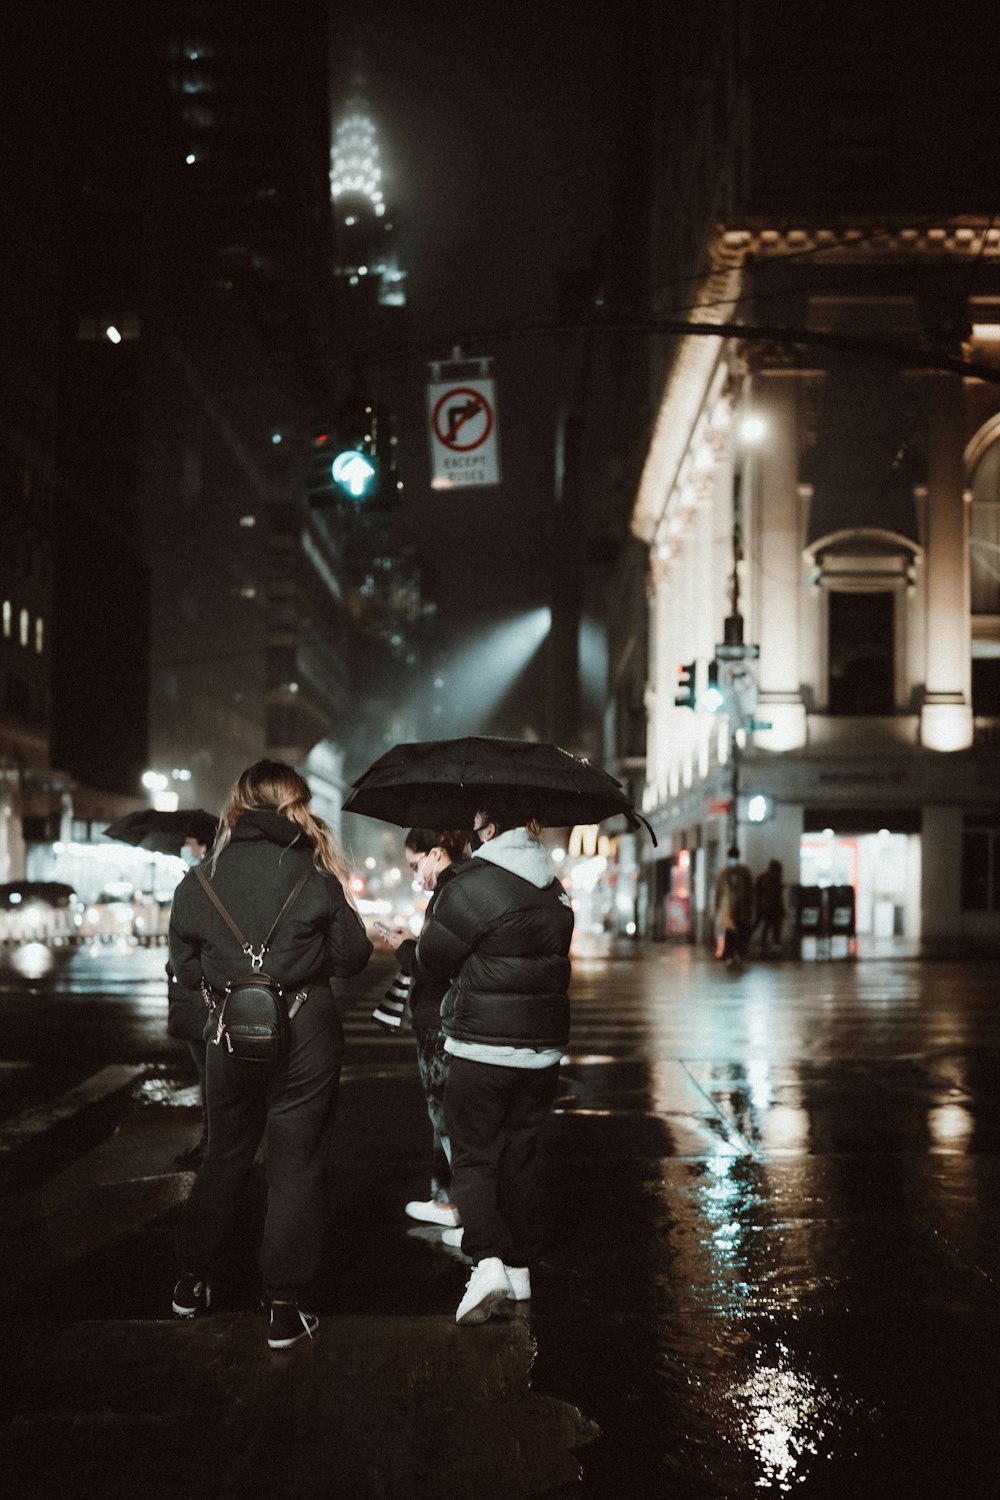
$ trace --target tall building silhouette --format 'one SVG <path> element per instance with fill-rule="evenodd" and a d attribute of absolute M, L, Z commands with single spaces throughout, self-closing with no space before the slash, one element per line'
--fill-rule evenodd
<path fill-rule="evenodd" d="M 2 146 L 7 175 L 4 299 L 11 342 L 0 404 L 4 544 L 0 551 L 0 881 L 38 869 L 61 841 L 86 842 L 117 814 L 146 801 L 145 772 L 163 799 L 217 808 L 239 769 L 265 752 L 293 761 L 309 774 L 319 811 L 337 823 L 344 789 L 345 744 L 358 717 L 342 531 L 338 519 L 308 505 L 309 433 L 318 413 L 332 411 L 351 387 L 350 341 L 338 328 L 330 172 L 329 10 L 323 0 L 287 0 L 279 21 L 264 0 L 160 0 L 140 8 L 115 0 L 96 9 L 42 0 L 29 17 L 10 16 L 1 68 L 15 118 Z"/>
<path fill-rule="evenodd" d="M 402 335 L 405 329 L 406 275 L 399 262 L 395 217 L 386 202 L 378 128 L 367 96 L 365 75 L 358 70 L 351 79 L 350 94 L 335 119 L 331 152 L 330 182 L 336 222 L 336 271 L 339 292 L 338 311 L 346 318 L 345 331 L 363 346 Z"/>
<path fill-rule="evenodd" d="M 334 292 L 337 327 L 346 348 L 339 402 L 330 427 L 339 445 L 364 447 L 378 467 L 373 491 L 353 502 L 336 493 L 327 497 L 337 518 L 342 550 L 345 604 L 355 629 L 353 660 L 359 692 L 364 692 L 367 720 L 355 739 L 358 768 L 397 740 L 415 737 L 412 698 L 425 606 L 414 548 L 404 541 L 399 508 L 405 503 L 404 470 L 399 440 L 399 414 L 406 400 L 405 364 L 394 356 L 409 338 L 409 314 L 396 217 L 383 163 L 379 129 L 363 72 L 356 66 L 342 104 L 334 112 L 330 157 L 330 191 L 334 214 Z"/>

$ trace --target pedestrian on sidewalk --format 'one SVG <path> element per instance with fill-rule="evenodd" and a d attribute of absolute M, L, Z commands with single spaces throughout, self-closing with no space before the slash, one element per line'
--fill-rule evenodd
<path fill-rule="evenodd" d="M 772 947 L 781 949 L 783 923 L 786 913 L 783 891 L 783 868 L 780 861 L 772 859 L 765 870 L 758 876 L 755 885 L 755 930 L 760 927 L 760 942 L 761 954 L 766 956 Z"/>
<path fill-rule="evenodd" d="M 723 958 L 730 967 L 740 967 L 748 956 L 750 937 L 754 921 L 754 891 L 751 870 L 741 862 L 739 847 L 729 847 L 726 867 L 720 871 L 715 887 L 715 924 L 717 943 L 717 956 Z"/>
<path fill-rule="evenodd" d="M 221 1044 L 207 1047 L 208 1141 L 205 1156 L 179 1220 L 177 1240 L 181 1274 L 173 1293 L 173 1311 L 190 1318 L 210 1307 L 209 1278 L 229 1238 L 259 1144 L 267 1128 L 267 1208 L 260 1255 L 262 1283 L 270 1305 L 268 1346 L 282 1349 L 315 1332 L 319 1319 L 299 1306 L 299 1294 L 319 1273 L 325 1217 L 324 1180 L 334 1119 L 344 1042 L 330 981 L 361 972 L 373 951 L 350 893 L 349 873 L 329 826 L 311 812 L 309 784 L 288 764 L 262 759 L 242 773 L 229 795 L 207 871 L 220 899 L 249 940 L 260 942 L 304 873 L 308 877 L 267 953 L 267 970 L 288 992 L 305 993 L 306 999 L 290 1023 L 290 1043 L 285 1055 L 273 1065 L 237 1058 Z M 217 993 L 248 964 L 229 929 L 192 869 L 176 888 L 170 922 L 170 958 L 180 983 L 193 990 L 204 982 Z"/>
<path fill-rule="evenodd" d="M 450 979 L 416 972 L 416 940 L 400 928 L 386 941 L 393 949 L 402 974 L 410 980 L 409 1005 L 416 1040 L 418 1068 L 434 1137 L 429 1200 L 412 1200 L 405 1205 L 405 1213 L 421 1222 L 452 1228 L 461 1225 L 461 1217 L 451 1197 L 451 1147 L 444 1120 L 444 1093 L 450 1062 L 439 1010 Z M 424 919 L 429 919 L 439 892 L 454 875 L 456 864 L 464 859 L 469 839 L 466 830 L 431 830 L 412 827 L 405 839 L 405 858 L 422 889 L 432 893 Z"/>
<path fill-rule="evenodd" d="M 188 989 L 181 984 L 168 960 L 166 967 L 168 986 L 168 1009 L 167 1032 L 170 1037 L 184 1041 L 196 1071 L 201 1112 L 201 1128 L 198 1142 L 179 1153 L 175 1158 L 175 1165 L 188 1170 L 197 1169 L 203 1158 L 207 1140 L 207 1114 L 205 1090 L 206 1052 L 205 1033 L 209 1017 L 201 991 Z M 203 861 L 210 845 L 196 837 L 190 836 L 185 839 L 180 855 L 190 867 Z"/>
<path fill-rule="evenodd" d="M 569 1037 L 569 950 L 574 921 L 570 903 L 528 810 L 511 798 L 498 799 L 475 813 L 471 856 L 439 891 L 416 946 L 416 974 L 450 981 L 440 1010 L 446 1050 L 451 1056 L 444 1098 L 445 1125 L 452 1149 L 452 1192 L 465 1227 L 443 1232 L 446 1242 L 459 1243 L 473 1262 L 472 1274 L 455 1316 L 458 1324 L 484 1323 L 503 1299 L 524 1300 L 530 1297 L 530 1267 L 539 1255 L 541 1234 L 536 1159 L 540 1133 L 556 1096 L 561 1058 Z"/>

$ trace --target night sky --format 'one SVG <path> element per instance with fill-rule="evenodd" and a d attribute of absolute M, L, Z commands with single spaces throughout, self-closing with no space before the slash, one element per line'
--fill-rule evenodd
<path fill-rule="evenodd" d="M 616 112 L 618 38 L 614 10 L 596 14 L 582 3 L 553 6 L 510 4 L 490 8 L 480 25 L 474 9 L 397 1 L 377 11 L 377 42 L 373 37 L 373 12 L 363 13 L 360 32 L 334 12 L 334 104 L 348 79 L 357 41 L 382 140 L 387 200 L 397 211 L 415 337 L 443 340 L 434 353 L 447 357 L 452 333 L 512 328 L 555 320 L 560 273 L 590 262 L 594 241 L 606 227 L 617 161 Z M 495 354 L 503 484 L 497 489 L 467 490 L 445 497 L 429 488 L 424 415 L 426 363 L 420 358 L 406 363 L 404 410 L 406 499 L 401 525 L 418 543 L 429 586 L 445 613 L 544 604 L 548 591 L 548 527 L 553 487 L 553 339 L 478 346 L 475 353 Z"/>

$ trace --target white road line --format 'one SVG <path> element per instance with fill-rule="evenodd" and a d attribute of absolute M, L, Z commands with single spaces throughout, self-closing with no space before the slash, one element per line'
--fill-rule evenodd
<path fill-rule="evenodd" d="M 49 1105 L 38 1106 L 0 1124 L 0 1153 L 10 1152 L 27 1141 L 42 1134 L 63 1120 L 125 1087 L 144 1072 L 144 1065 L 109 1065 Z"/>

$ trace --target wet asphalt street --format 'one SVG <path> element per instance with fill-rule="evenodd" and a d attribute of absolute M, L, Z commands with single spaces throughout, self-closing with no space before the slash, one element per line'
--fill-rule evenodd
<path fill-rule="evenodd" d="M 425 1195 L 428 1141 L 410 1039 L 383 1037 L 368 1020 L 388 973 L 374 965 L 345 999 L 348 1046 L 333 1167 L 328 1271 L 313 1297 L 323 1322 L 315 1342 L 280 1355 L 267 1352 L 252 1263 L 260 1194 L 250 1201 L 232 1259 L 216 1281 L 215 1314 L 191 1326 L 169 1320 L 173 1223 L 190 1181 L 172 1157 L 197 1135 L 197 1111 L 181 1053 L 162 1039 L 164 1005 L 156 953 L 73 959 L 30 992 L 0 966 L 2 1240 L 4 1465 L 12 1496 L 397 1497 L 644 1496 L 691 1500 L 768 1495 L 975 1500 L 1000 1493 L 1000 998 L 995 961 L 922 961 L 885 953 L 852 961 L 755 963 L 738 975 L 689 948 L 632 946 L 576 956 L 573 1039 L 544 1153 L 552 1232 L 530 1306 L 479 1329 L 453 1325 L 468 1263 L 401 1212 L 406 1199 Z"/>

